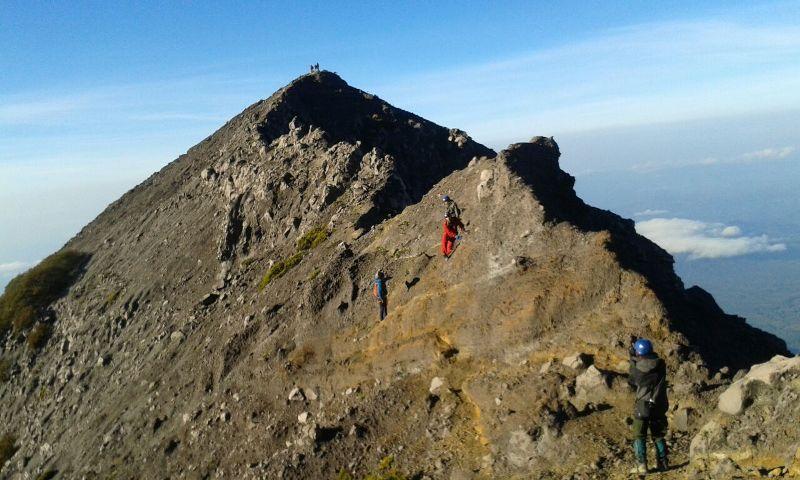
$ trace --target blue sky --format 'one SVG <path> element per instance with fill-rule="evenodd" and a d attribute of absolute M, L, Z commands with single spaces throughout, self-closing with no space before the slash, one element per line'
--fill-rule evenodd
<path fill-rule="evenodd" d="M 540 134 L 555 135 L 562 147 L 564 167 L 580 177 L 617 170 L 646 172 L 703 165 L 723 169 L 732 164 L 797 161 L 800 142 L 800 2 L 370 2 L 5 2 L 0 3 L 0 212 L 0 287 L 13 275 L 59 247 L 110 202 L 222 125 L 228 118 L 302 74 L 313 61 L 342 75 L 348 82 L 443 125 L 465 129 L 479 141 L 496 148 Z M 723 218 L 687 219 L 713 225 L 736 220 Z M 741 233 L 758 239 L 763 232 Z"/>

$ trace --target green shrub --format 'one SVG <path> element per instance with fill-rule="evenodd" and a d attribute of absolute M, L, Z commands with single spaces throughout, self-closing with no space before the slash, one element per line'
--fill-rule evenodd
<path fill-rule="evenodd" d="M 4 434 L 0 439 L 0 468 L 15 454 L 19 447 L 16 444 L 16 439 L 13 435 L 9 434 Z"/>
<path fill-rule="evenodd" d="M 50 334 L 50 328 L 48 325 L 41 323 L 37 323 L 28 334 L 26 341 L 29 348 L 33 350 L 37 350 L 44 346 Z"/>
<path fill-rule="evenodd" d="M 301 238 L 297 240 L 297 248 L 299 252 L 312 250 L 329 238 L 330 234 L 325 228 L 315 228 L 304 234 Z"/>
<path fill-rule="evenodd" d="M 74 251 L 66 250 L 54 254 L 48 257 L 36 266 L 11 280 L 0 298 L 0 336 L 12 328 L 17 332 L 22 332 L 30 328 L 34 325 L 37 316 L 37 312 L 59 298 L 70 285 L 76 280 L 90 255 Z"/>
<path fill-rule="evenodd" d="M 299 252 L 286 259 L 276 262 L 262 279 L 258 286 L 259 290 L 263 290 L 271 281 L 281 277 L 298 264 L 299 264 L 304 255 L 303 252 Z"/>
<path fill-rule="evenodd" d="M 4 383 L 10 380 L 11 376 L 11 370 L 13 365 L 11 360 L 7 358 L 2 358 L 0 361 L 0 383 Z"/>

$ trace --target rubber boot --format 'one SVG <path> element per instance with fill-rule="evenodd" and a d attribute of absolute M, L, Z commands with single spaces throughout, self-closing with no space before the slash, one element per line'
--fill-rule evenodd
<path fill-rule="evenodd" d="M 668 460 L 668 455 L 666 441 L 662 438 L 656 438 L 654 444 L 655 442 L 657 461 L 657 467 L 658 471 L 663 472 L 667 471 L 669 467 Z"/>
<path fill-rule="evenodd" d="M 636 438 L 633 445 L 637 464 L 635 471 L 639 476 L 644 476 L 647 472 L 647 465 L 646 444 L 645 439 L 640 439 Z"/>

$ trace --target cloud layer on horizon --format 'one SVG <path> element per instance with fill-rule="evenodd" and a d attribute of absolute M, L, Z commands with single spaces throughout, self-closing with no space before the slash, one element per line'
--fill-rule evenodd
<path fill-rule="evenodd" d="M 650 239 L 673 255 L 686 254 L 689 259 L 711 259 L 738 256 L 756 253 L 764 253 L 786 251 L 786 244 L 774 242 L 767 235 L 751 236 L 744 236 L 739 226 L 703 222 L 695 220 L 680 218 L 652 218 L 635 224 L 638 233 Z"/>
<path fill-rule="evenodd" d="M 644 173 L 673 168 L 708 166 L 737 165 L 784 160 L 792 156 L 797 150 L 795 146 L 790 145 L 781 147 L 769 147 L 754 151 L 752 151 L 728 158 L 722 159 L 715 157 L 709 157 L 689 160 L 671 161 L 673 162 L 666 161 L 637 163 L 630 168 L 633 172 Z"/>

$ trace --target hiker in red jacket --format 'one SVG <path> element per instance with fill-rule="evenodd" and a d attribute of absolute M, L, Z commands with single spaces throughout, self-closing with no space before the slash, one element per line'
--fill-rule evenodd
<path fill-rule="evenodd" d="M 458 236 L 459 230 L 465 231 L 465 228 L 462 222 L 458 218 L 446 215 L 443 225 L 442 248 L 441 246 L 442 253 L 447 260 L 453 252 L 456 240 Z"/>

